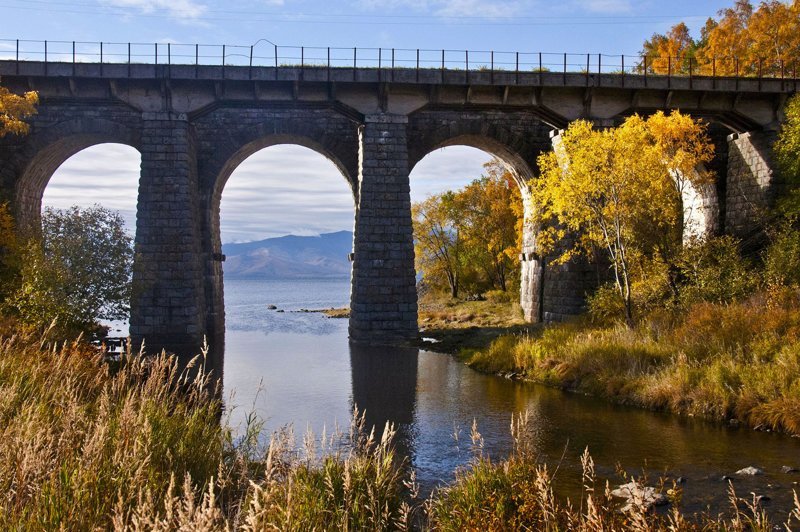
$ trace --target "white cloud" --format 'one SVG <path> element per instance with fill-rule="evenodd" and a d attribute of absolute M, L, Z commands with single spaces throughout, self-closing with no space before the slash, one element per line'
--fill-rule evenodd
<path fill-rule="evenodd" d="M 483 164 L 491 160 L 492 156 L 484 151 L 464 146 L 451 146 L 432 152 L 422 159 L 413 169 L 410 176 L 411 197 L 414 202 L 423 200 L 430 195 L 461 188 L 483 175 Z"/>
<path fill-rule="evenodd" d="M 206 5 L 189 0 L 102 0 L 103 3 L 110 6 L 122 8 L 132 8 L 147 14 L 163 11 L 172 17 L 180 20 L 184 20 L 188 19 L 192 20 L 200 17 L 208 10 Z"/>
<path fill-rule="evenodd" d="M 77 204 L 85 208 L 96 203 L 112 210 L 119 211 L 125 221 L 126 228 L 132 235 L 135 231 L 136 210 L 140 169 L 140 155 L 137 150 L 129 146 L 117 144 L 101 144 L 86 149 L 76 154 L 63 163 L 54 174 L 46 188 L 43 197 L 43 205 L 63 209 Z"/>
<path fill-rule="evenodd" d="M 221 234 L 223 242 L 242 242 L 289 234 L 308 235 L 354 229 L 354 202 L 348 183 L 332 163 L 320 154 L 301 146 L 283 145 L 261 150 L 243 162 L 233 173 L 223 191 L 221 206 Z M 121 212 L 130 233 L 135 231 L 140 159 L 139 153 L 131 147 L 117 144 L 102 144 L 85 149 L 69 159 L 55 172 L 44 193 L 43 205 L 65 209 L 75 204 L 86 207 L 96 203 Z M 483 164 L 492 158 L 489 154 L 473 148 L 454 146 L 432 152 L 416 165 L 410 176 L 412 201 L 419 201 L 432 194 L 462 187 L 483 173 Z"/>

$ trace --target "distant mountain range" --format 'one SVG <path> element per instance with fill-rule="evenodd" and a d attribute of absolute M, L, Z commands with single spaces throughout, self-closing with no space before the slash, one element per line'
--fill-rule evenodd
<path fill-rule="evenodd" d="M 235 279 L 292 279 L 315 278 L 350 278 L 351 266 L 348 256 L 352 249 L 353 235 L 352 231 L 341 231 L 312 237 L 292 235 L 245 243 L 225 244 L 221 247 L 227 258 L 223 265 L 225 277 Z"/>

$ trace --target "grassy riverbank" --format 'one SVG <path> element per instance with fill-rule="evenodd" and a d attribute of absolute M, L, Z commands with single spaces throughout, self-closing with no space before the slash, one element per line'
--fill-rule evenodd
<path fill-rule="evenodd" d="M 770 293 L 762 292 L 738 303 L 728 304 L 699 303 L 680 313 L 654 312 L 632 329 L 621 325 L 597 326 L 587 320 L 543 328 L 539 331 L 498 337 L 488 348 L 461 352 L 467 363 L 477 370 L 494 373 L 515 373 L 522 378 L 627 404 L 779 431 L 800 435 L 800 295 L 796 290 L 782 289 Z"/>
<path fill-rule="evenodd" d="M 251 423 L 246 434 L 236 440 L 220 417 L 222 409 L 204 374 L 180 373 L 174 361 L 164 356 L 142 358 L 131 354 L 108 364 L 93 348 L 79 342 L 51 346 L 32 334 L 1 335 L 0 350 L 0 487 L 6 495 L 0 502 L 0 529 L 5 530 L 320 530 L 518 530 L 528 529 L 573 530 L 625 529 L 636 530 L 665 530 L 673 523 L 681 530 L 751 530 L 770 530 L 772 525 L 759 509 L 741 503 L 728 517 L 712 519 L 703 516 L 689 524 L 676 512 L 659 516 L 636 504 L 626 513 L 619 513 L 620 501 L 601 488 L 587 454 L 583 500 L 569 505 L 553 496 L 554 478 L 538 461 L 532 450 L 525 417 L 517 417 L 511 427 L 516 445 L 511 457 L 494 463 L 481 453 L 481 435 L 473 431 L 475 457 L 470 466 L 459 471 L 455 483 L 425 500 L 418 499 L 410 469 L 393 452 L 391 430 L 383 438 L 372 436 L 363 423 L 355 422 L 350 432 L 316 440 L 307 437 L 299 451 L 289 431 L 273 437 L 268 445 L 260 443 L 258 422 Z M 789 520 L 800 525 L 800 501 Z M 671 495 L 677 502 L 679 490 Z"/>

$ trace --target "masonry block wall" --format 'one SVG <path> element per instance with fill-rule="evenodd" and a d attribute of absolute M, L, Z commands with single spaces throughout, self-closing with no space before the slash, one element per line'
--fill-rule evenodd
<path fill-rule="evenodd" d="M 151 348 L 164 349 L 186 356 L 199 353 L 205 332 L 203 277 L 199 232 L 199 210 L 196 158 L 193 136 L 186 115 L 162 112 L 143 113 L 141 178 L 139 188 L 137 228 L 135 242 L 134 287 L 130 332 L 135 345 L 144 340 Z"/>
<path fill-rule="evenodd" d="M 731 134 L 728 138 L 728 157 L 725 220 L 726 233 L 742 238 L 753 236 L 763 227 L 763 220 L 767 209 L 772 206 L 784 188 L 775 171 L 770 148 L 776 139 L 776 131 L 753 131 Z"/>
<path fill-rule="evenodd" d="M 408 157 L 407 116 L 379 114 L 366 117 L 361 136 L 359 188 L 359 203 L 356 215 L 350 325 L 349 330 L 351 339 L 367 343 L 409 340 L 417 337 L 417 299 L 411 213 Z"/>
<path fill-rule="evenodd" d="M 198 174 L 200 197 L 202 259 L 204 270 L 206 334 L 213 351 L 223 351 L 225 323 L 222 243 L 220 229 L 220 204 L 226 183 L 237 166 L 251 155 L 268 146 L 287 143 L 306 147 L 327 157 L 338 169 L 340 173 L 332 172 L 330 180 L 340 180 L 342 187 L 351 189 L 354 199 L 354 215 L 358 186 L 359 122 L 352 117 L 339 112 L 330 105 L 312 104 L 276 105 L 253 104 L 245 107 L 238 105 L 224 105 L 216 106 L 192 118 L 192 126 L 197 144 Z M 271 217 L 274 213 L 261 213 Z"/>

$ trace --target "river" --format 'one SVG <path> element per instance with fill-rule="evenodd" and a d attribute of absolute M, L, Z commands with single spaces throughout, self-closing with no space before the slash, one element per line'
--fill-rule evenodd
<path fill-rule="evenodd" d="M 715 514 L 727 509 L 728 483 L 721 478 L 751 464 L 764 470 L 764 476 L 733 477 L 738 496 L 749 497 L 751 492 L 771 497 L 766 509 L 782 522 L 791 508 L 792 489 L 798 490 L 800 475 L 783 473 L 781 466 L 800 467 L 800 441 L 787 436 L 726 427 L 713 423 L 624 407 L 546 387 L 479 374 L 447 355 L 416 349 L 365 348 L 348 345 L 346 321 L 300 310 L 346 306 L 349 295 L 349 282 L 340 280 L 290 281 L 225 280 L 226 340 L 224 388 L 232 425 L 241 427 L 251 411 L 263 419 L 267 433 L 291 424 L 299 440 L 308 428 L 319 434 L 336 426 L 347 428 L 354 403 L 366 410 L 368 423 L 382 426 L 388 419 L 399 425 L 398 447 L 414 467 L 423 493 L 452 480 L 456 468 L 467 465 L 472 455 L 469 433 L 474 419 L 484 440 L 484 452 L 499 460 L 508 454 L 511 444 L 509 428 L 512 413 L 529 411 L 532 443 L 543 461 L 558 469 L 557 484 L 561 494 L 577 495 L 580 483 L 580 455 L 588 446 L 600 477 L 618 481 L 617 467 L 637 476 L 646 473 L 652 480 L 665 475 L 685 478 L 682 508 L 689 513 L 707 509 Z M 267 309 L 272 304 L 285 312 Z"/>

